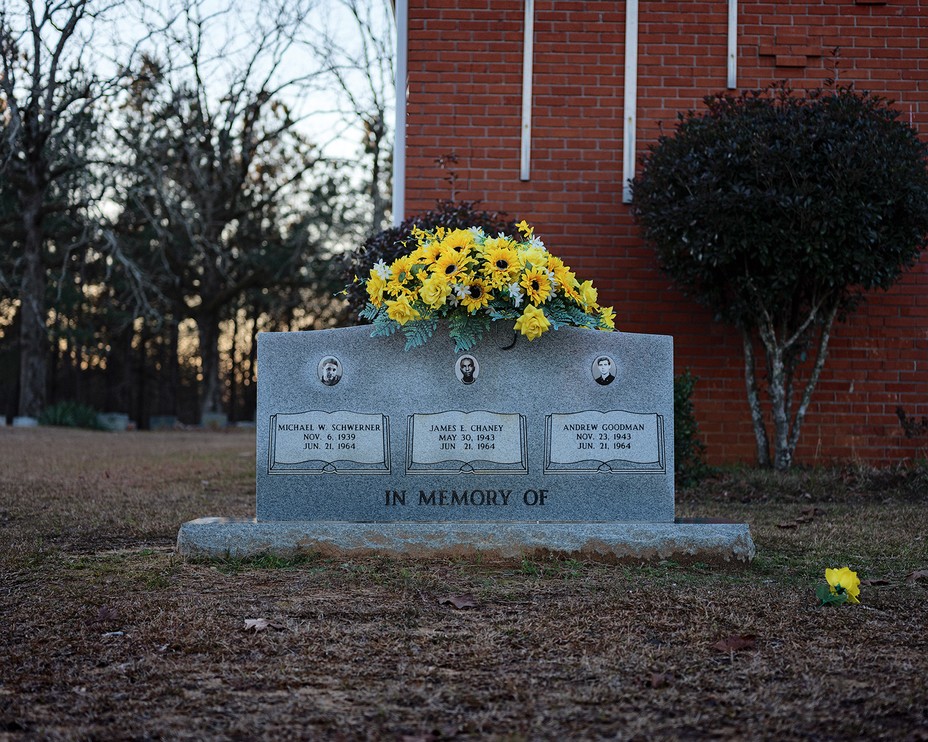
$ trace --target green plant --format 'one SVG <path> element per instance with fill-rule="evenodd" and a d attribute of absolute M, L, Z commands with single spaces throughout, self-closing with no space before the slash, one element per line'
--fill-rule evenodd
<path fill-rule="evenodd" d="M 514 221 L 507 219 L 503 213 L 477 210 L 477 202 L 440 200 L 435 208 L 409 218 L 397 226 L 386 229 L 370 237 L 357 249 L 346 254 L 343 264 L 343 273 L 345 281 L 348 285 L 345 292 L 350 315 L 356 317 L 367 304 L 368 297 L 364 284 L 355 281 L 355 277 L 365 279 L 371 267 L 380 261 L 390 264 L 399 256 L 414 249 L 416 241 L 413 237 L 413 229 L 433 230 L 438 227 L 450 229 L 466 229 L 470 227 L 480 227 L 489 235 L 503 234 L 512 237 L 517 237 L 519 233 Z"/>
<path fill-rule="evenodd" d="M 709 468 L 704 459 L 705 446 L 699 438 L 699 432 L 692 400 L 693 391 L 698 379 L 687 370 L 682 374 L 674 378 L 674 449 L 675 453 L 674 468 L 678 483 L 685 487 L 697 482 L 709 473 Z"/>
<path fill-rule="evenodd" d="M 747 392 L 754 426 L 758 464 L 782 470 L 789 468 L 810 399 L 824 364 L 833 323 L 855 308 L 869 289 L 888 289 L 918 258 L 928 235 L 928 146 L 885 99 L 848 88 L 812 91 L 802 97 L 783 85 L 735 96 L 723 94 L 705 98 L 706 112 L 682 114 L 673 135 L 658 138 L 634 183 L 635 215 L 645 238 L 655 246 L 660 267 L 686 292 L 742 331 Z M 754 348 L 763 347 L 773 433 L 773 460 L 759 390 L 762 382 L 755 371 Z"/>
<path fill-rule="evenodd" d="M 40 415 L 38 419 L 40 424 L 44 425 L 65 427 L 84 428 L 96 430 L 101 430 L 105 427 L 99 422 L 96 411 L 88 405 L 72 401 L 64 401 L 46 408 Z"/>

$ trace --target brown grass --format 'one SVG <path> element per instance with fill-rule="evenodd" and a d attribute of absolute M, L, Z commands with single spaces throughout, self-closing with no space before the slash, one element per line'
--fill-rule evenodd
<path fill-rule="evenodd" d="M 246 432 L 180 432 L 113 434 L 43 428 L 0 432 L 0 739 L 737 739 L 928 739 L 927 581 L 907 577 L 928 568 L 926 470 L 796 472 L 785 479 L 751 471 L 726 474 L 678 496 L 678 515 L 726 517 L 750 522 L 759 553 L 750 569 L 733 571 L 665 563 L 618 567 L 567 560 L 504 563 L 470 560 L 399 561 L 378 559 L 190 563 L 173 554 L 172 544 L 181 521 L 209 514 L 251 516 L 254 511 L 254 438 Z M 819 608 L 813 593 L 826 565 L 856 569 L 865 582 L 860 607 Z M 243 628 L 248 618 L 266 618 L 271 626 L 259 632 Z M 476 607 L 458 610 L 449 599 L 463 597 Z"/>

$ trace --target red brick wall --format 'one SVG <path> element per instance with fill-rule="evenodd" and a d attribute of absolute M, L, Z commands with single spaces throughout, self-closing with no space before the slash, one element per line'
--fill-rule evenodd
<path fill-rule="evenodd" d="M 622 135 L 625 3 L 611 0 L 536 0 L 533 93 L 531 180 L 520 182 L 520 155 L 523 0 L 410 0 L 406 215 L 432 207 L 436 199 L 452 196 L 449 171 L 455 171 L 454 195 L 532 222 L 551 250 L 565 258 L 581 278 L 593 278 L 603 303 L 614 304 L 621 330 L 674 335 L 677 372 L 687 368 L 700 377 L 694 399 L 699 423 L 712 463 L 754 460 L 754 438 L 745 398 L 740 337 L 732 328 L 712 322 L 710 315 L 679 294 L 656 268 L 652 252 L 642 243 L 622 195 Z M 928 255 L 892 291 L 875 295 L 846 323 L 836 326 L 826 366 L 805 422 L 796 461 L 807 464 L 849 459 L 880 462 L 928 456 L 928 440 L 905 440 L 894 410 L 901 405 L 909 415 L 928 415 Z M 797 89 L 816 87 L 835 74 L 833 48 L 841 47 L 836 66 L 839 80 L 889 97 L 921 131 L 928 133 L 928 7 L 919 0 L 787 0 L 739 2 L 738 89 L 763 87 L 773 81 L 786 79 Z M 703 96 L 726 89 L 727 0 L 662 2 L 649 0 L 639 3 L 638 159 L 661 130 L 671 131 L 678 111 L 700 107 Z M 435 160 L 454 153 L 458 163 L 440 167 Z"/>

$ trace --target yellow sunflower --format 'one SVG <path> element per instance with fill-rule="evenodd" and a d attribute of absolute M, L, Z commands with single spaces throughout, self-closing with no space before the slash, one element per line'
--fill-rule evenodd
<path fill-rule="evenodd" d="M 475 239 L 474 235 L 470 230 L 460 229 L 456 229 L 451 231 L 441 239 L 441 245 L 443 249 L 451 249 L 463 252 L 468 251 L 475 246 Z"/>
<path fill-rule="evenodd" d="M 410 286 L 412 275 L 412 267 L 416 264 L 412 255 L 406 255 L 398 258 L 391 264 L 391 277 L 386 286 L 387 293 L 393 296 L 398 296 L 402 294 L 408 294 L 412 292 Z"/>
<path fill-rule="evenodd" d="M 473 313 L 486 306 L 490 301 L 492 297 L 490 289 L 482 279 L 474 278 L 465 285 L 465 292 L 461 300 L 461 304 L 470 312 Z"/>
<path fill-rule="evenodd" d="M 532 304 L 538 305 L 546 301 L 551 295 L 552 291 L 552 287 L 550 279 L 546 271 L 540 270 L 532 267 L 523 274 L 520 284 L 525 290 L 526 295 Z"/>
<path fill-rule="evenodd" d="M 427 267 L 431 267 L 437 260 L 441 253 L 441 244 L 438 240 L 422 243 L 413 254 L 416 256 L 416 262 L 424 264 Z"/>
<path fill-rule="evenodd" d="M 485 262 L 482 271 L 493 288 L 500 288 L 510 284 L 519 270 L 519 265 L 516 251 L 512 247 L 495 247 L 485 252 Z"/>
<path fill-rule="evenodd" d="M 450 282 L 457 278 L 466 268 L 466 261 L 465 257 L 455 250 L 442 248 L 440 255 L 433 265 L 433 273 L 442 276 L 446 281 Z"/>

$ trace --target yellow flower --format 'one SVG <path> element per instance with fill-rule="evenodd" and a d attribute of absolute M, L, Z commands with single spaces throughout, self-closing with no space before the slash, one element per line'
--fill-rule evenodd
<path fill-rule="evenodd" d="M 543 247 L 534 246 L 530 246 L 519 251 L 519 260 L 522 267 L 530 266 L 536 268 L 541 268 L 546 267 L 549 254 Z"/>
<path fill-rule="evenodd" d="M 521 222 L 516 225 L 517 229 L 527 238 L 529 238 L 533 235 L 534 228 L 531 226 L 523 219 Z"/>
<path fill-rule="evenodd" d="M 860 581 L 856 572 L 851 571 L 847 566 L 839 569 L 826 568 L 825 573 L 825 577 L 830 589 L 831 593 L 835 595 L 846 593 L 848 598 L 848 602 L 855 604 L 860 602 L 858 598 L 860 591 Z"/>
<path fill-rule="evenodd" d="M 393 296 L 397 296 L 401 294 L 407 294 L 411 292 L 408 283 L 412 277 L 412 267 L 416 263 L 412 255 L 405 255 L 396 259 L 390 266 L 391 272 L 391 277 L 387 284 L 387 292 Z"/>
<path fill-rule="evenodd" d="M 490 291 L 485 283 L 480 279 L 472 279 L 465 287 L 465 293 L 461 300 L 461 304 L 472 313 L 486 306 L 492 298 Z"/>
<path fill-rule="evenodd" d="M 567 288 L 576 285 L 576 277 L 572 270 L 564 264 L 562 260 L 550 254 L 547 263 L 547 269 L 553 272 L 555 279 L 560 287 Z"/>
<path fill-rule="evenodd" d="M 552 287 L 550 279 L 546 271 L 535 269 L 529 269 L 524 273 L 520 282 L 521 286 L 525 288 L 526 295 L 532 303 L 537 305 L 542 303 L 548 299 L 552 292 Z"/>
<path fill-rule="evenodd" d="M 436 309 L 444 305 L 447 298 L 451 292 L 451 284 L 440 275 L 434 274 L 425 280 L 419 290 L 419 295 L 423 302 L 432 309 Z"/>
<path fill-rule="evenodd" d="M 462 255 L 455 250 L 443 248 L 439 257 L 434 264 L 433 270 L 435 274 L 443 277 L 443 279 L 449 282 L 456 278 L 465 268 L 466 261 Z"/>
<path fill-rule="evenodd" d="M 429 267 L 436 262 L 441 253 L 441 243 L 436 241 L 422 243 L 413 254 L 416 258 L 416 261 Z"/>
<path fill-rule="evenodd" d="M 369 299 L 374 306 L 379 307 L 382 305 L 384 291 L 386 287 L 386 282 L 380 274 L 375 270 L 371 268 L 366 288 Z"/>
<path fill-rule="evenodd" d="M 529 305 L 515 323 L 515 328 L 531 341 L 539 337 L 550 328 L 550 323 L 545 316 L 543 311 L 535 306 Z"/>
<path fill-rule="evenodd" d="M 386 303 L 388 317 L 404 326 L 407 322 L 420 318 L 420 314 L 415 308 L 411 306 L 408 296 L 402 296 L 395 300 L 388 300 Z"/>
<path fill-rule="evenodd" d="M 490 283 L 495 288 L 500 288 L 511 283 L 518 269 L 518 259 L 515 249 L 508 247 L 494 247 L 485 253 L 485 263 L 482 270 Z"/>
<path fill-rule="evenodd" d="M 604 329 L 614 330 L 615 326 L 614 322 L 615 318 L 615 314 L 612 307 L 603 307 L 600 313 L 600 320 Z"/>
<path fill-rule="evenodd" d="M 452 249 L 460 252 L 464 252 L 475 246 L 475 239 L 474 235 L 470 230 L 460 229 L 455 229 L 447 234 L 441 241 L 441 245 L 443 249 Z"/>
<path fill-rule="evenodd" d="M 579 292 L 581 300 L 586 307 L 595 307 L 598 296 L 598 292 L 593 286 L 591 281 L 588 280 L 579 285 Z"/>

